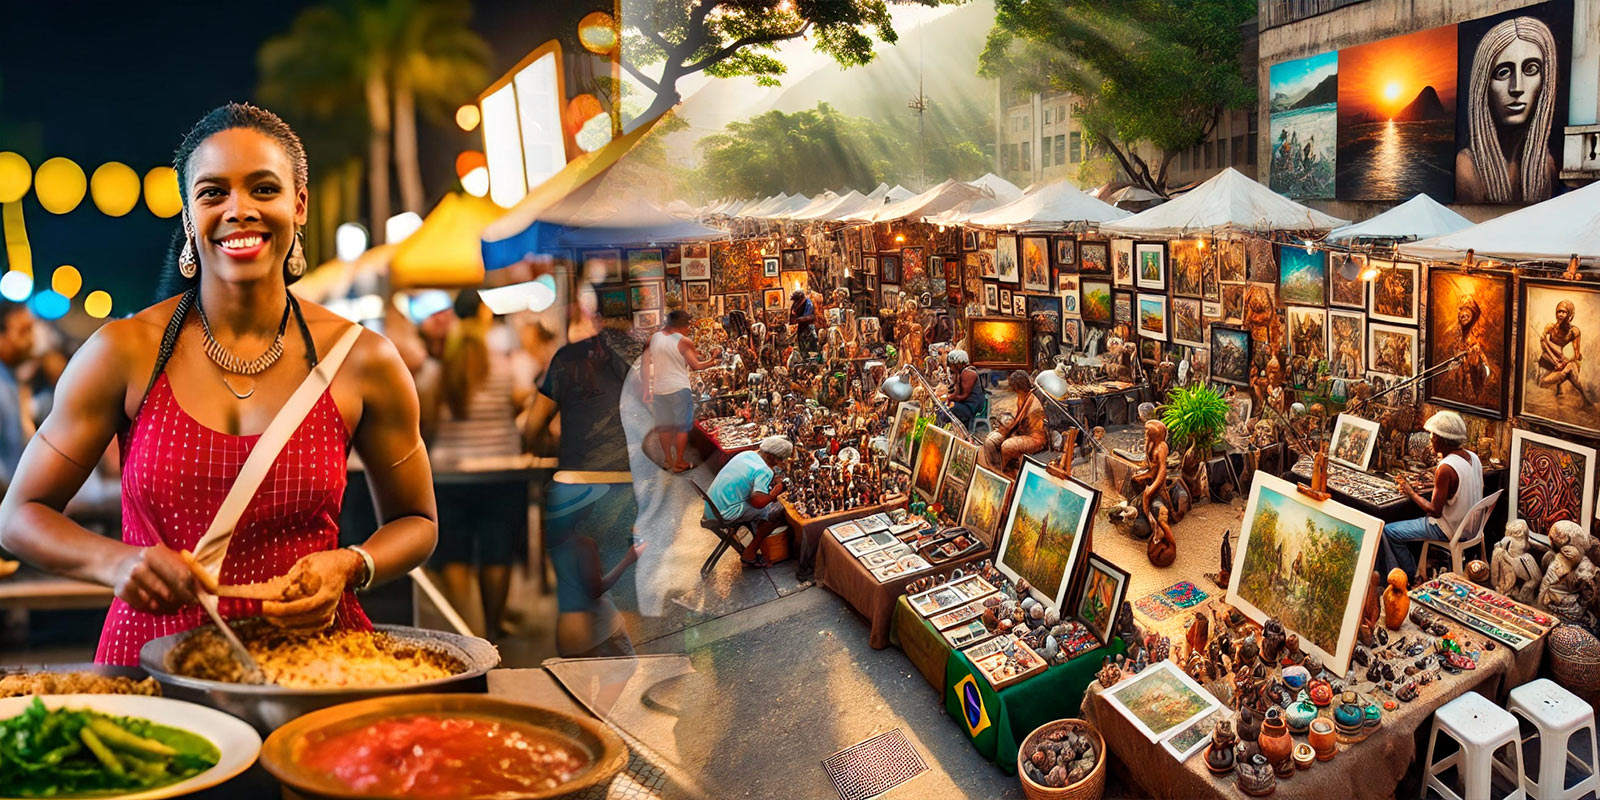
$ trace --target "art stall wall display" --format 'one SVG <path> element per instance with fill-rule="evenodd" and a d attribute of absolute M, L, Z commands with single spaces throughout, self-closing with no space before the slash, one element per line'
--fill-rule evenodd
<path fill-rule="evenodd" d="M 1557 159 L 1567 115 L 1572 0 L 1555 0 L 1487 17 L 1409 33 L 1269 65 L 1269 187 L 1293 198 L 1399 202 L 1423 192 L 1444 203 L 1528 204 L 1546 200 L 1559 190 Z"/>

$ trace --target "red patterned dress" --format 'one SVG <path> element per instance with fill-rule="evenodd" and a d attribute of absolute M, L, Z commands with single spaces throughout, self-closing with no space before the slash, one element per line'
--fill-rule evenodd
<path fill-rule="evenodd" d="M 159 376 L 122 441 L 122 541 L 138 547 L 161 543 L 174 550 L 192 549 L 211 522 L 260 435 L 231 435 L 203 426 L 179 406 L 165 373 Z M 347 475 L 348 430 L 330 391 L 324 392 L 288 441 L 236 526 L 220 575 L 222 584 L 254 583 L 285 574 L 304 555 L 338 547 L 338 524 Z M 194 605 L 169 615 L 146 614 L 115 598 L 108 613 L 96 656 L 97 663 L 137 665 L 141 646 L 153 639 L 206 624 L 205 611 Z M 340 627 L 370 628 L 370 623 L 352 592 L 344 593 L 334 621 Z M 219 611 L 226 619 L 260 615 L 260 601 L 221 598 Z"/>

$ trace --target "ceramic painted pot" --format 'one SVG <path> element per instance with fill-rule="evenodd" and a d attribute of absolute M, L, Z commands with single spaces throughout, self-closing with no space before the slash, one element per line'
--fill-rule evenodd
<path fill-rule="evenodd" d="M 1333 698 L 1332 686 L 1328 681 L 1320 679 L 1313 679 L 1308 685 L 1306 690 L 1314 704 L 1320 707 L 1325 707 L 1331 703 Z"/>
<path fill-rule="evenodd" d="M 1275 707 L 1269 709 L 1262 723 L 1258 743 L 1262 755 L 1281 773 L 1281 765 L 1290 761 L 1294 744 L 1280 710 Z"/>
<path fill-rule="evenodd" d="M 1239 789 L 1248 795 L 1257 797 L 1269 795 L 1276 790 L 1276 779 L 1273 768 L 1267 759 L 1259 753 L 1239 762 L 1237 781 Z"/>
<path fill-rule="evenodd" d="M 1306 692 L 1302 691 L 1299 695 L 1298 701 L 1285 708 L 1284 717 L 1285 722 L 1292 733 L 1303 733 L 1311 723 L 1318 715 L 1318 708 L 1309 698 Z"/>
<path fill-rule="evenodd" d="M 1322 761 L 1331 760 L 1337 753 L 1337 734 L 1332 723 L 1325 718 L 1317 718 L 1310 723 L 1307 741 L 1315 753 L 1316 759 Z"/>
<path fill-rule="evenodd" d="M 1312 746 L 1304 743 L 1300 743 L 1295 745 L 1292 756 L 1295 768 L 1299 770 L 1309 769 L 1318 758 Z"/>

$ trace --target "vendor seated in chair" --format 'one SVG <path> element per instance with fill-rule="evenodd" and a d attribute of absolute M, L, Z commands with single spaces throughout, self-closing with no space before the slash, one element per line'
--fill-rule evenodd
<path fill-rule="evenodd" d="M 1033 383 L 1027 373 L 1017 369 L 1010 374 L 1008 386 L 1017 398 L 1015 412 L 1009 421 L 999 426 L 989 434 L 983 445 L 982 462 L 986 467 L 1000 473 L 1015 477 L 1020 469 L 1020 462 L 1026 456 L 1044 451 L 1048 441 L 1045 415 L 1041 403 L 1032 393 Z"/>
<path fill-rule="evenodd" d="M 762 540 L 785 529 L 783 509 L 779 497 L 785 490 L 782 478 L 775 478 L 774 468 L 790 458 L 794 447 L 786 437 L 770 436 L 761 441 L 757 450 L 738 453 L 721 469 L 707 493 L 724 521 L 730 524 L 752 522 L 753 537 L 740 556 L 746 566 L 761 567 L 771 566 L 758 550 Z M 716 517 L 708 507 L 704 514 L 708 520 Z"/>
<path fill-rule="evenodd" d="M 1409 577 L 1414 576 L 1418 565 L 1410 547 L 1411 542 L 1425 540 L 1443 541 L 1448 538 L 1438 520 L 1447 520 L 1452 530 L 1458 529 L 1468 512 L 1482 500 L 1484 480 L 1483 468 L 1479 457 L 1464 447 L 1468 437 L 1466 426 L 1460 415 L 1452 411 L 1440 411 L 1429 418 L 1423 427 L 1431 436 L 1433 450 L 1441 456 L 1435 475 L 1435 485 L 1431 499 L 1422 498 L 1402 477 L 1397 478 L 1398 488 L 1420 507 L 1426 516 L 1410 520 L 1387 523 L 1383 530 L 1383 538 L 1378 560 L 1379 574 L 1387 575 L 1391 569 L 1398 567 Z"/>
<path fill-rule="evenodd" d="M 953 349 L 946 356 L 946 362 L 954 375 L 954 387 L 943 396 L 943 401 L 948 404 L 951 415 L 970 432 L 976 414 L 983 408 L 986 398 L 979 371 L 971 365 L 969 357 L 965 350 Z"/>

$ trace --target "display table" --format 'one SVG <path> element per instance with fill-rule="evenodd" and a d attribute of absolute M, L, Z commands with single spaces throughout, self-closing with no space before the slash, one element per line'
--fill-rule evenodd
<path fill-rule="evenodd" d="M 966 556 L 882 583 L 878 582 L 867 568 L 831 535 L 821 532 L 814 572 L 818 583 L 838 595 L 858 613 L 868 619 L 870 627 L 869 644 L 875 649 L 883 649 L 891 645 L 891 626 L 897 600 L 905 596 L 907 584 L 928 575 L 946 574 L 961 566 L 989 557 L 992 551 L 986 547 Z"/>
<path fill-rule="evenodd" d="M 1504 645 L 1483 653 L 1477 669 L 1444 676 L 1423 688 L 1418 699 L 1383 714 L 1381 727 L 1361 743 L 1340 744 L 1338 756 L 1278 782 L 1274 798 L 1316 800 L 1338 797 L 1392 797 L 1418 753 L 1419 728 L 1424 736 L 1435 709 L 1471 690 L 1493 699 L 1537 675 L 1544 648 L 1542 641 L 1518 652 Z M 1128 777 L 1156 798 L 1239 798 L 1235 772 L 1216 777 L 1206 768 L 1203 750 L 1181 764 L 1157 742 L 1151 742 L 1101 695 L 1098 681 L 1087 690 L 1082 713 L 1103 735 L 1109 752 L 1125 766 Z M 1408 620 L 1396 636 L 1426 637 L 1424 633 Z M 1362 696 L 1389 699 L 1382 693 L 1370 693 L 1371 684 L 1363 682 L 1355 687 Z M 1295 735 L 1295 743 L 1305 742 L 1305 735 Z"/>
<path fill-rule="evenodd" d="M 690 433 L 690 446 L 704 454 L 704 461 L 713 472 L 720 470 L 731 458 L 739 453 L 756 450 L 760 443 L 756 442 L 740 447 L 728 449 L 723 448 L 717 441 L 703 426 L 703 420 L 695 420 Z"/>
<path fill-rule="evenodd" d="M 786 521 L 800 550 L 800 560 L 797 572 L 803 579 L 808 579 L 814 575 L 821 583 L 824 571 L 819 553 L 819 544 L 825 537 L 826 529 L 834 525 L 897 508 L 905 505 L 905 496 L 896 495 L 879 504 L 859 507 L 823 516 L 806 517 L 799 514 L 787 497 L 781 497 Z M 886 646 L 887 638 L 884 644 L 874 644 L 880 648 Z"/>

